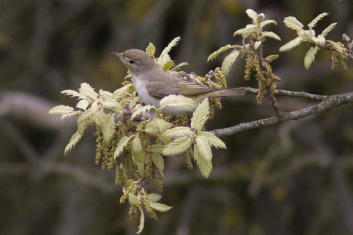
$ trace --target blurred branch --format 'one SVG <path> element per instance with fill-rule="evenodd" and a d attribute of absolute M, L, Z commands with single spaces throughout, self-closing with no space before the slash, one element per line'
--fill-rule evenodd
<path fill-rule="evenodd" d="M 323 100 L 321 103 L 305 108 L 290 112 L 282 112 L 280 116 L 277 116 L 258 120 L 239 124 L 228 128 L 218 129 L 211 131 L 214 134 L 219 137 L 224 136 L 232 135 L 239 132 L 247 130 L 254 129 L 275 124 L 286 121 L 300 119 L 311 115 L 318 114 L 330 111 L 339 106 L 350 103 L 353 103 L 353 92 L 348 93 L 335 95 L 329 97 Z M 283 96 L 286 92 L 289 96 L 293 96 L 300 97 L 299 93 L 287 91 L 282 91 Z M 312 95 L 308 93 L 303 93 L 306 95 L 304 97 L 311 97 L 320 98 L 316 95 Z M 246 92 L 249 92 L 248 88 Z"/>

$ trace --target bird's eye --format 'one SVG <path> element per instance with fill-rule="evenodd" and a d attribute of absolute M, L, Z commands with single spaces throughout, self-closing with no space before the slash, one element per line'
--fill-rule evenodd
<path fill-rule="evenodd" d="M 128 64 L 135 64 L 135 61 L 131 60 L 127 61 L 130 63 Z"/>

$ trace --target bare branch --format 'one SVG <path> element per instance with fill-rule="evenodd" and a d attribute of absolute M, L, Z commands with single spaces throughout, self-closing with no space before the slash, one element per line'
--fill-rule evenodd
<path fill-rule="evenodd" d="M 221 129 L 217 129 L 210 132 L 219 137 L 231 135 L 245 130 L 248 130 L 271 125 L 279 123 L 284 121 L 295 120 L 306 117 L 312 115 L 330 111 L 335 108 L 344 104 L 353 103 L 353 92 L 338 95 L 334 95 L 324 100 L 320 103 L 316 105 L 290 112 L 284 112 L 279 116 L 262 119 L 250 122 L 243 123 L 230 127 Z"/>

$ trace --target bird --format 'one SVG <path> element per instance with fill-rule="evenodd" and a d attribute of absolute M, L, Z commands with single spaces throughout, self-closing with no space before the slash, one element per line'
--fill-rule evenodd
<path fill-rule="evenodd" d="M 207 97 L 215 97 L 236 96 L 245 95 L 245 88 L 243 87 L 234 88 L 230 89 L 210 87 L 190 80 L 186 80 L 161 69 L 152 57 L 142 50 L 138 49 L 130 49 L 120 53 L 115 53 L 120 59 L 130 72 L 132 77 L 132 81 L 139 97 L 145 104 L 157 107 L 160 107 L 160 100 L 169 95 L 180 95 L 191 98 L 196 102 L 194 107 L 187 106 L 189 107 L 168 106 L 162 109 L 163 114 L 178 116 L 183 114 L 192 112 L 201 101 Z"/>

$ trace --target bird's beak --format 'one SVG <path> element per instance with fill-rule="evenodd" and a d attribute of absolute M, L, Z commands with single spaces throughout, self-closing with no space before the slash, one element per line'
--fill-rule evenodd
<path fill-rule="evenodd" d="M 122 53 L 114 52 L 112 52 L 112 54 L 118 56 L 123 62 L 124 60 L 124 58 Z"/>

